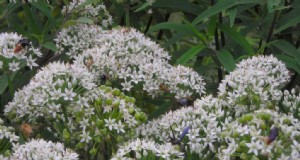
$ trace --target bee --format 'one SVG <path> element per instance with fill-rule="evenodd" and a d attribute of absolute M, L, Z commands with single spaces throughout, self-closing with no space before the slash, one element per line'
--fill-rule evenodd
<path fill-rule="evenodd" d="M 188 132 L 190 128 L 190 126 L 186 126 L 188 127 L 185 127 L 179 137 L 180 138 L 176 138 L 173 132 L 172 131 L 173 137 L 169 137 L 170 140 L 169 140 L 172 145 L 179 145 L 180 144 L 182 140 Z"/>
<path fill-rule="evenodd" d="M 23 123 L 21 126 L 21 130 L 26 137 L 28 137 L 32 135 L 33 131 L 31 126 L 27 123 Z"/>
<path fill-rule="evenodd" d="M 270 131 L 269 135 L 267 135 L 269 136 L 265 138 L 265 141 L 267 145 L 268 145 L 274 141 L 278 136 L 279 131 L 277 127 L 273 127 Z"/>
<path fill-rule="evenodd" d="M 124 29 L 123 27 L 121 31 L 124 33 L 127 33 L 131 31 L 131 28 L 124 27 Z"/>
<path fill-rule="evenodd" d="M 14 49 L 14 53 L 18 53 L 19 52 L 24 48 L 27 46 L 31 46 L 31 44 L 29 40 L 27 39 L 23 39 L 19 40 Z"/>
<path fill-rule="evenodd" d="M 164 85 L 166 84 L 161 83 L 159 86 L 159 88 L 161 91 L 168 92 L 170 91 L 168 87 L 166 86 Z"/>
<path fill-rule="evenodd" d="M 105 81 L 109 80 L 109 76 L 105 74 L 101 74 L 103 75 L 100 75 L 100 79 L 103 81 Z"/>
<path fill-rule="evenodd" d="M 93 59 L 89 58 L 91 59 L 86 59 L 85 61 L 85 65 L 89 70 L 91 66 L 94 62 Z"/>
<path fill-rule="evenodd" d="M 189 106 L 193 105 L 193 98 L 189 96 L 187 97 L 185 97 L 178 100 L 179 105 L 182 106 Z"/>

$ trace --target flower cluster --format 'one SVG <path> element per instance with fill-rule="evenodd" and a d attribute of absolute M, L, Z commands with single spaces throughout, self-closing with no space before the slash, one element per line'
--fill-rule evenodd
<path fill-rule="evenodd" d="M 103 34 L 99 34 L 97 45 L 97 47 L 87 50 L 83 54 L 77 58 L 75 63 L 83 63 L 95 74 L 99 76 L 106 75 L 112 79 L 121 79 L 122 81 L 121 85 L 123 89 L 129 91 L 136 86 L 138 86 L 134 84 L 143 83 L 143 90 L 153 96 L 166 92 L 176 94 L 176 98 L 188 97 L 193 93 L 197 93 L 201 95 L 204 91 L 204 83 L 202 78 L 198 73 L 187 67 L 179 66 L 174 67 L 168 63 L 170 57 L 167 52 L 166 52 L 156 44 L 139 32 L 134 29 L 126 28 L 117 28 L 112 30 L 103 32 Z"/>
<path fill-rule="evenodd" d="M 11 149 L 12 145 L 13 145 L 18 142 L 19 138 L 19 137 L 15 135 L 13 127 L 9 127 L 3 126 L 3 121 L 0 117 L 0 146 L 1 146 L 0 150 L 0 159 L 2 158 L 4 159 L 3 155 L 1 155 L 2 154 L 9 154 L 9 152 Z"/>
<path fill-rule="evenodd" d="M 64 106 L 70 103 L 79 99 L 80 94 L 86 90 L 91 90 L 94 86 L 95 88 L 94 77 L 84 66 L 64 64 L 59 62 L 54 62 L 42 68 L 42 70 L 37 73 L 27 86 L 26 86 L 21 90 L 15 93 L 13 101 L 6 105 L 5 110 L 5 114 L 15 121 L 22 118 L 28 118 L 29 121 L 35 121 L 41 117 L 45 118 L 45 116 L 53 115 L 55 118 L 55 115 L 62 112 Z"/>
<path fill-rule="evenodd" d="M 183 159 L 184 155 L 183 153 L 179 151 L 178 147 L 174 146 L 170 143 L 158 144 L 153 141 L 149 140 L 144 140 L 136 139 L 136 140 L 125 143 L 124 145 L 119 148 L 117 152 L 111 160 L 118 160 L 129 159 L 127 160 L 139 159 L 144 158 L 153 159 L 156 157 L 165 159 L 170 160 L 170 159 L 175 160 Z"/>
<path fill-rule="evenodd" d="M 295 118 L 296 118 L 300 119 L 300 96 L 299 92 L 298 95 L 294 89 L 292 89 L 291 92 L 290 92 L 286 90 L 285 89 L 284 94 L 282 102 L 282 106 L 286 112 L 287 111 L 289 113 L 293 114 Z"/>
<path fill-rule="evenodd" d="M 8 104 L 5 109 L 5 113 L 14 121 L 28 121 L 31 123 L 41 123 L 57 136 L 65 141 L 76 142 L 76 147 L 80 149 L 86 146 L 91 142 L 100 143 L 104 142 L 108 139 L 113 140 L 108 136 L 117 137 L 118 140 L 127 138 L 124 133 L 129 132 L 142 122 L 146 121 L 146 116 L 134 105 L 135 99 L 127 96 L 119 90 L 104 86 L 97 88 L 94 82 L 94 76 L 83 66 L 58 63 L 52 63 L 45 67 L 39 72 L 35 76 L 30 83 L 21 90 L 15 94 L 13 101 Z M 59 130 L 56 126 L 60 126 Z"/>
<path fill-rule="evenodd" d="M 242 113 L 246 113 L 252 111 L 262 108 L 270 108 L 275 107 L 271 104 L 280 100 L 282 96 L 282 91 L 281 93 L 280 88 L 289 78 L 288 71 L 284 64 L 276 58 L 272 56 L 258 56 L 252 58 L 241 61 L 237 66 L 235 70 L 225 77 L 219 87 L 219 97 L 224 99 L 228 102 L 228 106 L 232 106 L 236 114 L 236 116 L 240 116 Z"/>
<path fill-rule="evenodd" d="M 14 151 L 10 158 L 12 160 L 30 159 L 33 160 L 43 160 L 41 159 L 48 160 L 52 159 L 59 160 L 77 160 L 78 158 L 78 154 L 69 149 L 65 149 L 63 144 L 61 143 L 54 143 L 50 141 L 46 141 L 42 139 L 38 139 L 40 140 L 31 140 L 31 141 L 21 145 L 16 145 L 13 147 L 13 151 Z"/>
<path fill-rule="evenodd" d="M 243 159 L 300 159 L 300 122 L 296 119 L 289 115 L 279 114 L 271 110 L 258 110 L 253 113 L 251 113 L 244 115 L 232 122 L 224 125 L 223 131 L 221 134 L 222 139 L 221 141 L 221 145 L 218 157 L 221 159 L 231 159 L 232 156 L 237 156 Z"/>
<path fill-rule="evenodd" d="M 112 17 L 107 10 L 105 6 L 106 5 L 100 4 L 102 5 L 94 5 L 90 3 L 92 2 L 87 2 L 87 0 L 72 0 L 68 5 L 64 6 L 62 10 L 62 14 L 66 15 L 71 13 L 79 15 L 76 17 L 82 16 L 86 17 L 91 18 L 96 21 L 96 23 L 100 22 L 101 25 L 106 28 L 112 25 L 113 23 Z"/>
<path fill-rule="evenodd" d="M 23 38 L 22 36 L 15 33 L 8 33 L 4 32 L 6 33 L 0 33 L 0 69 L 6 71 L 10 71 L 14 72 L 27 65 L 30 68 L 38 66 L 35 61 L 36 61 L 36 57 L 40 57 L 42 54 L 39 49 L 32 47 L 32 46 L 31 42 L 27 39 Z"/>
<path fill-rule="evenodd" d="M 96 25 L 78 24 L 77 25 L 71 26 L 67 28 L 61 30 L 58 34 L 55 40 L 58 50 L 57 54 L 59 54 L 64 53 L 72 58 L 74 58 L 78 55 L 83 53 L 84 50 L 91 48 L 96 45 L 95 44 L 96 36 L 102 33 L 103 32 L 102 28 Z"/>
<path fill-rule="evenodd" d="M 66 107 L 66 114 L 68 119 L 63 135 L 64 140 L 71 141 L 75 141 L 80 142 L 76 147 L 85 146 L 93 141 L 97 144 L 108 141 L 112 142 L 116 140 L 120 141 L 131 136 L 130 132 L 134 132 L 133 129 L 143 122 L 144 122 L 148 119 L 143 112 L 134 105 L 135 99 L 131 97 L 125 96 L 120 90 L 105 86 L 101 86 L 99 87 L 87 92 L 77 101 L 75 101 Z M 56 121 L 63 121 L 57 115 Z"/>
<path fill-rule="evenodd" d="M 219 122 L 225 119 L 226 114 L 222 108 L 224 102 L 214 98 L 211 95 L 196 101 L 193 107 L 182 108 L 172 112 L 166 114 L 161 118 L 148 122 L 148 124 L 140 126 L 136 130 L 138 136 L 149 138 L 153 138 L 158 141 L 163 142 L 171 142 L 174 144 L 178 144 L 182 143 L 186 145 L 188 149 L 191 153 L 195 153 L 202 158 L 207 157 L 211 154 L 217 152 L 217 144 L 221 130 L 219 126 Z M 225 121 L 229 121 L 231 120 L 228 116 Z"/>

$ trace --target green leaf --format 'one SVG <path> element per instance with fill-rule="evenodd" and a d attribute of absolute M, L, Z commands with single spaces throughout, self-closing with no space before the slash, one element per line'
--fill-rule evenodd
<path fill-rule="evenodd" d="M 300 64 L 300 55 L 294 45 L 293 45 L 287 41 L 285 40 L 278 40 L 273 43 L 270 43 L 274 46 L 279 49 L 283 52 L 289 55 L 290 56 L 294 57 L 297 63 Z"/>
<path fill-rule="evenodd" d="M 186 13 L 194 14 L 195 15 L 199 15 L 201 12 L 201 7 L 197 5 L 192 3 L 185 0 L 156 0 L 156 2 L 151 5 L 155 8 L 166 9 L 170 9 L 172 11 L 182 11 Z"/>
<path fill-rule="evenodd" d="M 197 24 L 201 21 L 220 12 L 228 9 L 233 7 L 237 5 L 246 4 L 257 3 L 261 3 L 261 0 L 220 0 L 222 1 L 218 1 L 215 5 L 201 13 L 202 14 L 198 15 L 192 23 L 193 25 Z"/>
<path fill-rule="evenodd" d="M 179 32 L 183 32 L 188 34 L 192 36 L 194 36 L 194 34 L 188 26 L 184 24 L 180 24 L 172 22 L 163 22 L 165 23 L 160 23 L 150 28 L 149 32 L 148 33 L 159 30 L 163 29 L 174 30 L 178 31 Z"/>
<path fill-rule="evenodd" d="M 147 1 L 138 8 L 133 12 L 138 12 L 142 10 L 143 10 L 149 6 L 150 6 L 150 5 L 149 1 Z"/>
<path fill-rule="evenodd" d="M 49 7 L 51 6 L 47 5 L 49 4 L 42 1 L 37 2 L 39 3 L 35 2 L 30 3 L 36 8 L 39 10 L 49 18 L 52 22 L 52 23 L 56 21 L 54 17 L 52 16 L 51 11 Z"/>
<path fill-rule="evenodd" d="M 55 52 L 58 51 L 58 50 L 55 44 L 51 42 L 47 42 L 43 44 L 42 43 L 42 47 L 49 49 Z"/>
<path fill-rule="evenodd" d="M 86 17 L 80 17 L 75 21 L 81 23 L 93 24 L 95 22 L 91 19 Z"/>
<path fill-rule="evenodd" d="M 250 44 L 249 43 L 242 34 L 234 30 L 234 28 L 230 28 L 224 25 L 220 24 L 217 26 L 228 36 L 236 42 L 241 46 L 242 46 L 245 51 L 249 54 L 253 53 L 253 50 Z"/>
<path fill-rule="evenodd" d="M 175 64 L 177 65 L 179 64 L 183 64 L 183 65 L 187 63 L 188 61 L 192 59 L 200 53 L 198 52 L 200 52 L 206 47 L 203 45 L 200 45 L 193 47 L 190 49 L 180 57 L 177 60 Z"/>
<path fill-rule="evenodd" d="M 292 68 L 293 69 L 299 74 L 300 74 L 300 64 L 298 63 L 297 62 L 294 58 L 286 55 L 278 54 L 274 56 L 276 57 L 280 60 L 284 62 L 288 68 Z"/>
<path fill-rule="evenodd" d="M 276 28 L 274 32 L 274 34 L 278 33 L 290 27 L 297 25 L 299 22 L 300 24 L 300 18 L 299 14 L 300 12 L 300 8 L 296 8 L 294 9 L 283 16 L 281 18 L 278 23 Z"/>
<path fill-rule="evenodd" d="M 0 76 L 0 95 L 3 94 L 3 93 L 8 86 L 7 76 L 8 75 L 4 74 Z"/>
<path fill-rule="evenodd" d="M 215 33 L 217 21 L 217 16 L 215 15 L 211 17 L 210 16 L 209 24 L 208 22 L 207 30 L 210 35 L 214 35 Z"/>
<path fill-rule="evenodd" d="M 232 27 L 234 23 L 236 17 L 237 11 L 237 7 L 232 7 L 234 8 L 230 8 L 228 11 L 230 24 L 230 27 Z"/>
<path fill-rule="evenodd" d="M 224 49 L 221 50 L 216 52 L 218 53 L 216 55 L 219 60 L 224 67 L 227 72 L 230 72 L 234 70 L 236 65 L 235 61 L 233 57 L 230 52 Z"/>

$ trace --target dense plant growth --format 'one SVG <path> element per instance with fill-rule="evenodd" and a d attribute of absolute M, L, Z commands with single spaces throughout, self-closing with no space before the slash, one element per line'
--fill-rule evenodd
<path fill-rule="evenodd" d="M 1 0 L 0 8 L 0 159 L 87 159 L 100 159 L 226 159 L 300 159 L 300 97 L 299 90 L 300 56 L 299 23 L 300 1 L 292 0 L 135 0 Z"/>

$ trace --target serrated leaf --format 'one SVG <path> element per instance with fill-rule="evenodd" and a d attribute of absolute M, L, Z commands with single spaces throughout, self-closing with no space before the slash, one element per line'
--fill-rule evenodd
<path fill-rule="evenodd" d="M 230 72 L 234 70 L 236 65 L 235 61 L 233 57 L 230 52 L 224 49 L 221 50 L 216 52 L 218 53 L 216 55 L 219 60 L 224 67 L 227 72 Z"/>
<path fill-rule="evenodd" d="M 273 43 L 270 43 L 274 46 L 279 49 L 283 52 L 289 55 L 290 56 L 294 57 L 297 63 L 300 64 L 300 55 L 294 45 L 293 45 L 287 41 L 285 40 L 279 40 Z"/>
<path fill-rule="evenodd" d="M 247 41 L 243 35 L 235 30 L 233 29 L 235 28 L 230 28 L 224 25 L 220 24 L 217 26 L 228 36 L 241 46 L 242 46 L 245 51 L 249 54 L 253 53 L 253 50 L 251 46 L 248 41 Z"/>
<path fill-rule="evenodd" d="M 178 58 L 175 64 L 178 64 L 176 65 L 180 64 L 184 65 L 185 64 L 190 60 L 197 56 L 205 47 L 204 45 L 199 45 L 194 47 L 193 47 L 183 54 L 182 56 Z"/>
<path fill-rule="evenodd" d="M 42 43 L 42 47 L 49 49 L 55 52 L 58 51 L 58 50 L 55 44 L 51 42 L 47 42 L 43 44 Z"/>

